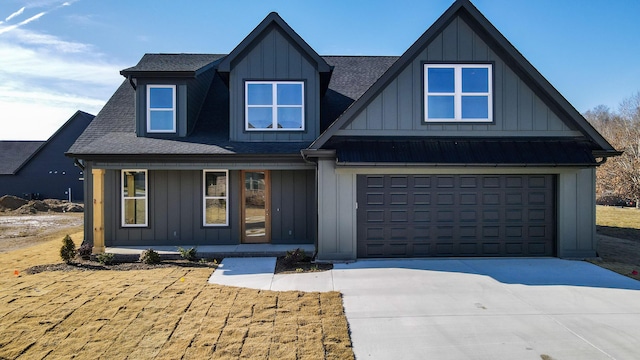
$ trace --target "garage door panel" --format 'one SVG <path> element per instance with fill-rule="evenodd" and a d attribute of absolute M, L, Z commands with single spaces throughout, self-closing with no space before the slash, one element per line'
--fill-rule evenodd
<path fill-rule="evenodd" d="M 357 219 L 358 257 L 415 257 L 444 256 L 553 256 L 555 247 L 555 183 L 552 175 L 393 175 L 359 175 L 357 181 L 359 209 Z"/>

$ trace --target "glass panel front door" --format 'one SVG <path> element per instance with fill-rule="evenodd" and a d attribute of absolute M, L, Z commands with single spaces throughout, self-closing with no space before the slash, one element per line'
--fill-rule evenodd
<path fill-rule="evenodd" d="M 262 243 L 269 242 L 270 238 L 269 200 L 270 196 L 269 191 L 269 175 L 268 171 L 243 171 L 242 179 L 244 183 L 243 190 L 243 243 Z"/>

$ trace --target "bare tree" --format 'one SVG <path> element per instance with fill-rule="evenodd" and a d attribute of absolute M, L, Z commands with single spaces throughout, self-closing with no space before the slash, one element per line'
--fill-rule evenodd
<path fill-rule="evenodd" d="M 622 198 L 635 199 L 636 207 L 640 207 L 640 92 L 622 101 L 618 113 L 613 113 L 605 106 L 600 106 L 588 111 L 584 115 L 593 125 L 616 149 L 624 152 L 621 156 L 609 158 L 607 162 L 597 169 L 597 176 L 596 189 L 599 196 L 610 193 Z"/>

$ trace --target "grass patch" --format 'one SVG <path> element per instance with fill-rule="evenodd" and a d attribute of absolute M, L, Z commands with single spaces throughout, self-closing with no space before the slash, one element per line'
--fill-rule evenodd
<path fill-rule="evenodd" d="M 625 208 L 609 206 L 604 206 L 598 205 L 596 208 L 596 218 L 597 232 L 603 235 L 630 240 L 640 241 L 640 210 L 635 208 Z"/>
<path fill-rule="evenodd" d="M 170 359 L 183 358 L 354 359 L 340 293 L 272 292 L 207 284 L 212 269 L 205 267 L 166 267 L 149 270 L 109 271 L 54 271 L 28 275 L 21 271 L 26 268 L 59 262 L 59 242 L 66 232 L 74 239 L 82 239 L 80 227 L 75 233 L 66 228 L 62 234 L 52 234 L 50 241 L 26 248 L 0 254 L 0 358 L 71 358 L 88 359 L 101 358 Z"/>

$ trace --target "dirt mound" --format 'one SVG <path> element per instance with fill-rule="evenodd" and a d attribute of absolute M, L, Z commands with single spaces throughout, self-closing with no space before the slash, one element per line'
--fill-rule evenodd
<path fill-rule="evenodd" d="M 0 211 L 18 214 L 35 214 L 39 212 L 56 212 L 60 213 L 73 212 L 83 212 L 84 208 L 82 204 L 72 203 L 62 200 L 53 199 L 39 200 L 33 200 L 29 201 L 10 195 L 5 195 L 0 198 Z"/>
<path fill-rule="evenodd" d="M 5 195 L 1 197 L 0 198 L 0 210 L 15 210 L 28 203 L 28 201 L 14 196 L 9 195 Z"/>

